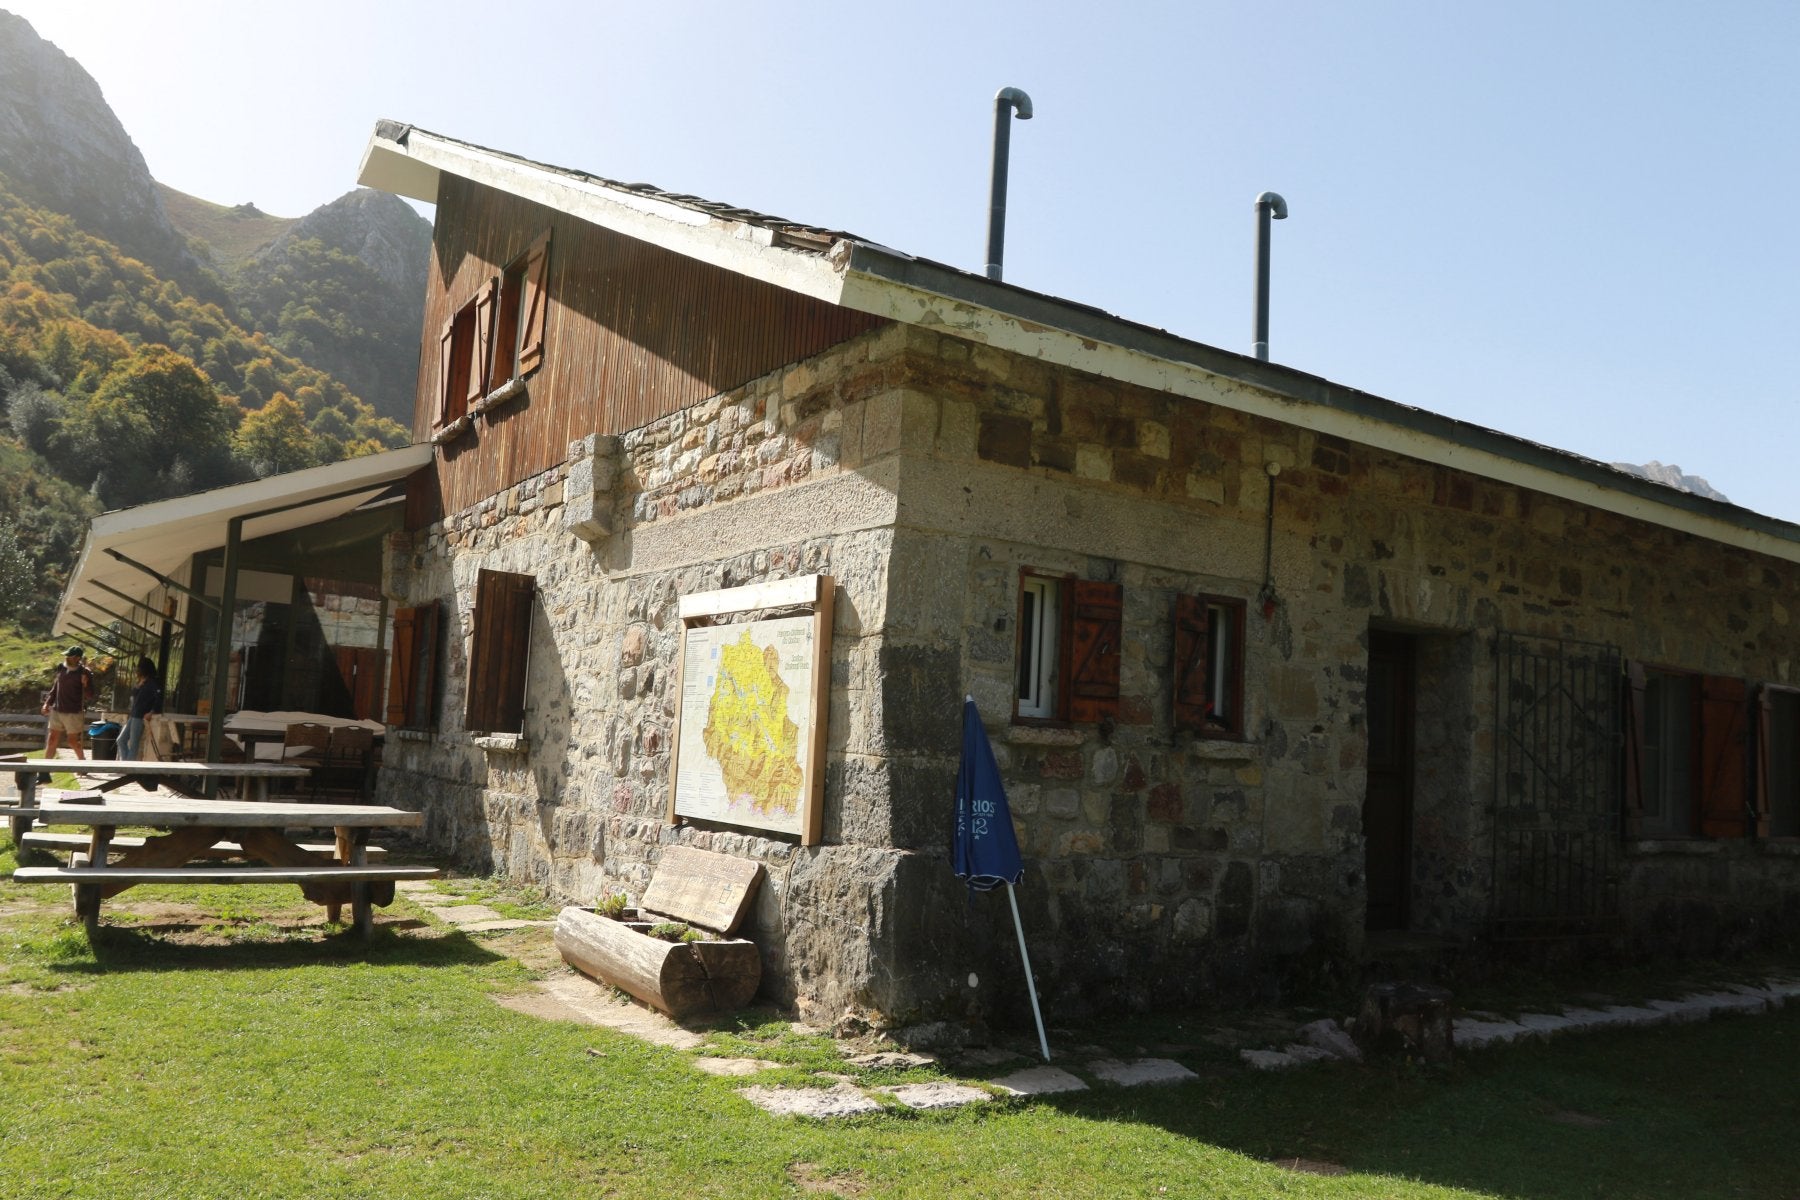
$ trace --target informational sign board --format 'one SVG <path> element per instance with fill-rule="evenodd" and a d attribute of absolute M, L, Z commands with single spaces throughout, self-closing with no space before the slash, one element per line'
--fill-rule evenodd
<path fill-rule="evenodd" d="M 830 656 L 829 644 L 832 580 L 827 576 L 811 576 L 684 598 L 679 609 L 684 622 L 671 817 L 739 826 L 799 837 L 804 845 L 818 840 L 821 824 L 820 798 Z M 731 614 L 801 607 L 809 612 L 732 623 Z"/>

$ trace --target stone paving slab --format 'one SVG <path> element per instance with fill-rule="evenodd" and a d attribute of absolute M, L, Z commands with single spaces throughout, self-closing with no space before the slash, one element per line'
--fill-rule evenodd
<path fill-rule="evenodd" d="M 701 1056 L 694 1059 L 694 1065 L 704 1073 L 717 1076 L 744 1076 L 779 1068 L 780 1064 L 772 1062 L 747 1058 L 737 1058 L 706 1056 Z"/>
<path fill-rule="evenodd" d="M 894 1051 L 885 1051 L 858 1055 L 845 1059 L 849 1064 L 860 1067 L 878 1069 L 907 1069 L 935 1064 L 938 1060 L 935 1055 Z"/>
<path fill-rule="evenodd" d="M 488 906 L 479 904 L 470 904 L 441 907 L 427 907 L 427 911 L 434 917 L 456 926 L 463 927 L 476 923 L 506 920 L 503 914 Z"/>
<path fill-rule="evenodd" d="M 980 1088 L 948 1082 L 930 1082 L 904 1085 L 884 1090 L 895 1099 L 908 1108 L 923 1110 L 946 1109 L 988 1102 L 993 1098 Z"/>
<path fill-rule="evenodd" d="M 538 990 L 563 1008 L 568 1014 L 565 1018 L 603 1026 L 638 1037 L 651 1043 L 678 1049 L 695 1049 L 704 1043 L 702 1036 L 682 1028 L 664 1015 L 629 1001 L 617 999 L 609 989 L 573 971 L 552 976 L 538 983 Z"/>
<path fill-rule="evenodd" d="M 996 1048 L 979 1048 L 962 1052 L 958 1057 L 959 1062 L 979 1067 L 988 1067 L 997 1066 L 1016 1061 L 1022 1057 L 1017 1053 Z"/>
<path fill-rule="evenodd" d="M 460 924 L 456 927 L 467 933 L 498 932 L 515 930 L 523 928 L 547 928 L 553 926 L 554 922 L 503 918 L 502 919 L 481 921 Z"/>
<path fill-rule="evenodd" d="M 1120 1086 L 1135 1086 L 1173 1084 L 1189 1081 L 1199 1078 L 1195 1073 L 1179 1063 L 1169 1059 L 1141 1058 L 1127 1062 L 1115 1059 L 1097 1059 L 1086 1064 L 1089 1073 L 1105 1082 Z"/>
<path fill-rule="evenodd" d="M 991 1082 L 1009 1094 L 1016 1096 L 1031 1096 L 1048 1095 L 1088 1090 L 1088 1085 L 1078 1077 L 1063 1069 L 1047 1065 L 1018 1070 Z"/>
<path fill-rule="evenodd" d="M 1240 1060 L 1253 1069 L 1260 1070 L 1282 1070 L 1300 1065 L 1298 1060 L 1283 1052 L 1267 1050 L 1244 1049 L 1239 1052 Z"/>
<path fill-rule="evenodd" d="M 840 1084 L 830 1089 L 810 1089 L 755 1086 L 739 1089 L 738 1094 L 766 1112 L 776 1115 L 790 1115 L 821 1119 L 861 1115 L 882 1110 L 880 1105 L 853 1085 Z"/>

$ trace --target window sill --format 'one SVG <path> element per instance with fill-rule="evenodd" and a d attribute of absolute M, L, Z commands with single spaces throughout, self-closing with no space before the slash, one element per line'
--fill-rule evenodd
<path fill-rule="evenodd" d="M 1765 838 L 1761 844 L 1764 853 L 1782 857 L 1800 857 L 1800 838 L 1794 837 Z"/>
<path fill-rule="evenodd" d="M 1083 744 L 1094 730 L 1090 727 L 1008 724 L 1000 738 L 1010 744 L 1069 747 Z"/>
<path fill-rule="evenodd" d="M 476 416 L 487 414 L 502 407 L 526 393 L 524 376 L 515 376 L 489 393 L 470 408 L 470 416 Z"/>
<path fill-rule="evenodd" d="M 489 754 L 502 753 L 526 753 L 529 749 L 529 740 L 524 734 L 486 734 L 473 736 L 472 742 L 478 748 Z"/>
<path fill-rule="evenodd" d="M 1641 856 L 1670 855 L 1709 855 L 1721 852 L 1725 843 L 1710 839 L 1673 837 L 1669 838 L 1639 839 L 1627 841 L 1625 847 L 1627 854 Z"/>
<path fill-rule="evenodd" d="M 1195 737 L 1187 744 L 1187 752 L 1194 758 L 1205 761 L 1226 762 L 1248 762 L 1260 757 L 1260 748 L 1253 742 Z"/>
<path fill-rule="evenodd" d="M 435 446 L 441 446 L 455 439 L 472 428 L 472 420 L 468 415 L 464 415 L 435 431 L 431 438 L 431 443 Z"/>

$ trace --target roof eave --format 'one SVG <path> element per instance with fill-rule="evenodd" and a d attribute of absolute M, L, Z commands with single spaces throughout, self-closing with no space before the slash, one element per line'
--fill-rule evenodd
<path fill-rule="evenodd" d="M 866 312 L 984 343 L 1113 379 L 1193 398 L 1566 499 L 1789 561 L 1800 562 L 1800 526 L 1741 507 L 1667 487 L 1582 456 L 1343 386 L 1317 376 L 1209 346 L 1074 304 L 858 242 L 848 259 L 842 303 Z"/>

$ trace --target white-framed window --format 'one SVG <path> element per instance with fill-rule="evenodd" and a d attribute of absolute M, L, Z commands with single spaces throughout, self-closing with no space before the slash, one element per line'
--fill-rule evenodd
<path fill-rule="evenodd" d="M 1243 651 L 1245 602 L 1236 598 L 1205 595 L 1180 595 L 1175 600 L 1174 728 L 1191 731 L 1207 738 L 1240 739 L 1245 736 L 1243 685 Z"/>
<path fill-rule="evenodd" d="M 1063 604 L 1062 600 L 1063 580 L 1026 574 L 1021 580 L 1020 592 L 1017 697 L 1017 716 L 1052 720 L 1059 715 L 1057 701 Z"/>

